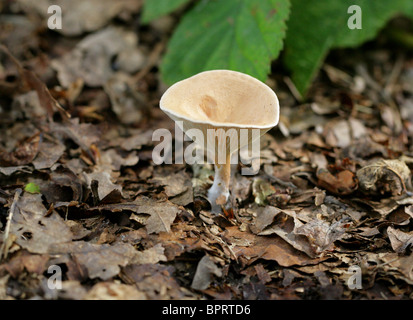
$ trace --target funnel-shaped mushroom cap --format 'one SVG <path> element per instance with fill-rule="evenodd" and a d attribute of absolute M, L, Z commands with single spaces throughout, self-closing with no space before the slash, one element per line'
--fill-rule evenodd
<path fill-rule="evenodd" d="M 248 75 L 238 72 L 227 70 L 215 70 L 203 72 L 174 84 L 165 92 L 160 101 L 160 108 L 175 121 L 182 121 L 183 125 L 181 129 L 185 132 L 190 129 L 195 128 L 200 129 L 207 138 L 207 129 L 222 129 L 226 132 L 231 129 L 239 135 L 239 129 L 260 129 L 260 136 L 278 124 L 279 115 L 279 104 L 276 94 L 264 83 Z M 237 151 L 227 149 L 231 153 Z M 239 144 L 237 149 L 243 146 Z"/>

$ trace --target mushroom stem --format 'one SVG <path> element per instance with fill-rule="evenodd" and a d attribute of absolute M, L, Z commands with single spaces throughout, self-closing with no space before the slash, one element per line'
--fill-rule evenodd
<path fill-rule="evenodd" d="M 215 175 L 213 184 L 208 192 L 208 198 L 212 206 L 211 211 L 215 213 L 219 213 L 222 211 L 221 208 L 223 206 L 227 203 L 229 196 L 229 187 L 230 181 L 231 165 L 230 161 L 231 157 L 229 154 L 226 159 L 226 164 L 215 164 Z"/>

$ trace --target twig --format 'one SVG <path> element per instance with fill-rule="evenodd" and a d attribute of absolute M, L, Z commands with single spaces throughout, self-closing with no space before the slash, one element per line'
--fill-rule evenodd
<path fill-rule="evenodd" d="M 156 45 L 154 49 L 149 56 L 146 64 L 143 69 L 139 71 L 136 75 L 133 76 L 133 80 L 136 82 L 140 81 L 157 63 L 162 52 L 163 52 L 165 45 L 165 41 L 161 41 Z"/>
<path fill-rule="evenodd" d="M 380 93 L 383 89 L 369 74 L 365 65 L 364 64 L 360 64 L 356 66 L 356 70 L 363 79 L 365 80 L 366 84 L 370 86 L 371 88 Z"/>
<path fill-rule="evenodd" d="M 0 261 L 1 261 L 3 257 L 7 259 L 8 252 L 8 248 L 7 244 L 10 230 L 11 223 L 15 209 L 18 200 L 22 192 L 22 189 L 18 188 L 15 193 L 12 205 L 11 206 L 9 214 L 7 218 L 7 222 L 4 235 L 3 238 L 3 242 L 2 246 L 0 250 Z"/>
<path fill-rule="evenodd" d="M 298 187 L 291 182 L 283 181 L 283 180 L 276 177 L 271 174 L 269 174 L 265 172 L 265 175 L 273 182 L 278 184 L 283 187 L 288 188 L 294 189 L 298 189 Z"/>
<path fill-rule="evenodd" d="M 413 195 L 409 192 L 403 179 L 398 172 L 397 172 L 391 168 L 389 167 L 385 168 L 395 174 L 398 178 L 402 186 L 404 192 L 409 196 Z"/>
<path fill-rule="evenodd" d="M 45 84 L 39 79 L 35 73 L 23 67 L 21 63 L 16 59 L 6 46 L 0 44 L 0 51 L 7 55 L 9 59 L 13 62 L 17 69 L 22 82 L 31 89 L 36 91 L 41 105 L 45 108 L 49 116 L 49 120 L 53 123 L 53 113 L 55 108 L 60 112 L 62 116 L 67 118 L 71 118 L 71 115 L 61 106 L 57 100 L 53 98 L 49 90 Z"/>
<path fill-rule="evenodd" d="M 399 56 L 394 65 L 390 74 L 386 80 L 386 83 L 384 89 L 387 95 L 390 95 L 393 91 L 394 86 L 403 69 L 404 62 L 405 60 L 403 55 Z"/>
<path fill-rule="evenodd" d="M 284 79 L 283 79 L 285 83 L 288 87 L 291 92 L 296 100 L 300 102 L 304 101 L 302 96 L 292 81 L 289 77 L 284 77 Z"/>

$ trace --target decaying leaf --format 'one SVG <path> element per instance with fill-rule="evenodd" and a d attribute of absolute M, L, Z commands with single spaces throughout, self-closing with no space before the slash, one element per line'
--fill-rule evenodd
<path fill-rule="evenodd" d="M 212 280 L 214 275 L 218 277 L 222 277 L 222 270 L 217 266 L 215 261 L 209 255 L 205 255 L 199 262 L 192 282 L 191 287 L 196 290 L 204 290 L 208 288 Z"/>
<path fill-rule="evenodd" d="M 144 293 L 137 290 L 135 286 L 122 284 L 111 282 L 101 282 L 94 285 L 90 291 L 82 298 L 85 300 L 146 300 L 146 297 Z"/>
<path fill-rule="evenodd" d="M 335 241 L 341 239 L 345 234 L 346 230 L 344 227 L 347 223 L 347 221 L 340 221 L 330 224 L 325 221 L 315 219 L 295 229 L 294 232 L 298 235 L 302 235 L 306 236 L 309 241 L 314 248 L 317 253 L 319 253 L 331 249 Z"/>
<path fill-rule="evenodd" d="M 25 251 L 19 251 L 19 253 L 14 256 L 6 263 L 5 267 L 12 276 L 16 278 L 20 276 L 24 269 L 28 272 L 33 273 L 40 275 L 47 269 L 47 263 L 50 257 L 47 255 L 30 254 L 29 252 Z"/>
<path fill-rule="evenodd" d="M 28 166 L 13 166 L 11 167 L 0 167 L 0 173 L 6 176 L 9 176 L 17 172 L 22 172 L 31 173 L 32 171 L 30 167 Z"/>
<path fill-rule="evenodd" d="M 151 200 L 147 198 L 139 198 L 134 201 L 134 205 L 137 206 L 134 211 L 136 212 L 145 214 L 149 216 L 145 222 L 147 231 L 149 234 L 153 233 L 166 232 L 170 232 L 172 223 L 175 219 L 176 216 L 180 209 L 175 205 L 168 201 L 164 201 L 158 202 Z"/>
<path fill-rule="evenodd" d="M 10 277 L 10 275 L 6 275 L 0 278 L 0 300 L 6 300 L 13 299 L 7 293 L 7 283 Z"/>
<path fill-rule="evenodd" d="M 148 218 L 146 226 L 148 233 L 170 232 L 170 226 L 179 211 L 178 207 L 171 206 L 167 206 L 159 205 L 151 211 L 151 216 Z"/>
<path fill-rule="evenodd" d="M 62 144 L 57 142 L 53 142 L 43 141 L 41 144 L 35 159 L 31 162 L 37 171 L 38 170 L 52 167 L 60 158 L 63 154 L 66 148 Z"/>
<path fill-rule="evenodd" d="M 410 185 L 410 177 L 411 173 L 409 168 L 403 161 L 397 160 L 384 160 L 382 159 L 365 166 L 357 171 L 357 175 L 359 182 L 360 189 L 368 194 L 379 195 L 400 195 L 407 191 L 406 185 Z"/>
<path fill-rule="evenodd" d="M 268 206 L 262 209 L 261 208 L 256 211 L 257 215 L 255 225 L 251 227 L 251 230 L 258 235 L 267 235 L 276 234 L 296 249 L 305 253 L 311 257 L 315 257 L 319 254 L 330 249 L 333 243 L 344 236 L 345 232 L 343 226 L 347 224 L 347 221 L 341 221 L 331 224 L 321 220 L 308 218 L 308 222 L 304 223 L 299 220 L 297 214 L 293 211 L 285 209 L 282 210 L 271 206 Z"/>
<path fill-rule="evenodd" d="M 25 165 L 31 163 L 34 158 L 35 158 L 39 151 L 39 145 L 41 142 L 41 134 L 35 134 L 34 136 L 27 138 L 19 143 L 13 151 L 9 152 L 0 149 L 0 166 L 6 166 L 4 167 L 15 166 L 20 166 Z"/>
<path fill-rule="evenodd" d="M 393 274 L 407 283 L 413 286 L 413 254 L 406 256 L 401 256 L 397 253 L 393 253 L 389 252 L 390 253 L 385 253 L 379 254 L 380 259 L 384 266 L 384 272 L 387 274 Z"/>
<path fill-rule="evenodd" d="M 133 166 L 137 164 L 139 160 L 139 158 L 134 151 L 128 153 L 124 156 L 116 150 L 111 148 L 112 149 L 105 150 L 100 152 L 100 156 L 99 163 L 102 166 L 108 166 L 114 171 L 119 171 L 123 167 Z"/>
<path fill-rule="evenodd" d="M 136 1 L 122 0 L 114 2 L 109 0 L 88 0 L 90 1 L 75 0 L 68 2 L 64 0 L 39 0 L 34 2 L 29 0 L 18 0 L 18 3 L 23 5 L 23 9 L 29 12 L 37 12 L 43 19 L 46 22 L 49 17 L 48 12 L 48 8 L 52 5 L 59 5 L 64 13 L 62 16 L 62 24 L 64 27 L 60 29 L 56 29 L 56 31 L 68 36 L 76 36 L 80 35 L 84 32 L 89 32 L 94 31 L 104 26 L 113 18 L 122 12 L 136 12 L 142 5 L 141 1 Z"/>
<path fill-rule="evenodd" d="M 176 173 L 169 174 L 166 176 L 158 176 L 154 178 L 149 181 L 157 185 L 165 186 L 165 192 L 168 197 L 173 197 L 181 194 L 185 192 L 189 189 L 185 182 L 188 181 L 189 176 L 182 171 Z"/>
<path fill-rule="evenodd" d="M 99 141 L 101 133 L 101 131 L 98 127 L 93 125 L 89 123 L 80 123 L 79 118 L 74 118 L 62 123 L 54 123 L 50 125 L 50 129 L 55 136 L 61 140 L 68 139 L 72 140 L 74 142 L 89 156 L 92 161 L 95 161 L 95 157 L 91 150 L 92 145 Z"/>
<path fill-rule="evenodd" d="M 275 189 L 269 182 L 259 178 L 255 179 L 254 180 L 252 186 L 252 192 L 255 198 L 255 203 L 259 204 L 260 205 L 265 205 L 267 197 L 270 195 L 275 193 L 276 191 Z"/>
<path fill-rule="evenodd" d="M 133 89 L 133 78 L 125 73 L 118 72 L 109 77 L 104 87 L 106 93 L 107 92 L 111 100 L 112 108 L 121 122 L 127 124 L 136 124 L 140 122 L 148 110 L 146 102 L 141 94 Z"/>
<path fill-rule="evenodd" d="M 259 259 L 276 261 L 280 265 L 286 267 L 301 265 L 316 264 L 322 261 L 318 258 L 311 258 L 306 254 L 294 248 L 284 240 L 278 236 L 261 236 L 246 232 L 242 232 L 235 225 L 234 227 L 229 227 L 225 232 L 225 237 L 226 241 L 232 244 L 231 248 L 237 258 L 241 260 L 248 265 Z"/>
<path fill-rule="evenodd" d="M 136 286 L 138 290 L 144 293 L 148 299 L 156 300 L 175 299 L 181 299 L 193 297 L 193 294 L 188 291 L 190 290 L 183 290 L 173 277 L 174 268 L 158 264 L 147 264 L 139 265 L 133 264 L 122 268 L 122 271 L 120 275 L 121 279 L 128 284 L 132 284 Z"/>
<path fill-rule="evenodd" d="M 340 120 L 336 122 L 330 122 L 325 130 L 326 142 L 331 146 L 336 146 L 342 148 L 348 147 L 351 143 L 354 138 L 356 140 L 363 137 L 366 135 L 366 129 L 362 122 L 357 119 L 351 118 L 348 120 Z"/>
<path fill-rule="evenodd" d="M 112 26 L 108 27 L 89 35 L 79 42 L 74 50 L 60 58 L 52 61 L 52 66 L 57 72 L 59 81 L 64 87 L 68 87 L 79 78 L 83 79 L 85 84 L 93 87 L 105 85 L 107 81 L 111 78 L 114 72 L 111 66 L 113 58 L 123 57 L 128 58 L 130 63 L 124 63 L 127 67 L 128 71 L 135 71 L 142 67 L 142 62 L 137 59 L 129 59 L 132 57 L 140 54 L 136 46 L 138 41 L 136 33 Z M 125 50 L 129 55 L 121 55 Z"/>
<path fill-rule="evenodd" d="M 100 169 L 95 169 L 98 170 L 88 174 L 85 174 L 87 184 L 92 190 L 92 184 L 97 182 L 97 189 L 99 200 L 103 200 L 107 196 L 113 192 L 116 191 L 120 193 L 122 192 L 122 187 L 112 182 L 113 178 L 111 175 L 111 171 L 97 171 Z"/>
<path fill-rule="evenodd" d="M 13 220 L 11 224 L 11 233 L 16 236 L 16 243 L 30 252 L 44 254 L 50 252 L 50 249 L 53 245 L 66 243 L 72 241 L 72 234 L 69 228 L 58 214 L 54 213 L 46 217 L 47 209 L 44 207 L 41 194 L 34 194 L 24 193 L 17 203 L 17 209 L 13 217 Z"/>
<path fill-rule="evenodd" d="M 272 206 L 267 206 L 263 208 L 259 208 L 257 211 L 257 217 L 253 226 L 251 226 L 252 230 L 256 233 L 262 232 L 265 228 L 269 226 L 274 222 L 274 218 L 280 213 L 282 212 L 282 210 Z"/>
<path fill-rule="evenodd" d="M 164 254 L 164 250 L 165 250 L 161 244 L 158 244 L 153 247 L 146 250 L 137 252 L 133 260 L 133 263 L 140 264 L 155 264 L 161 261 L 167 261 L 167 259 Z"/>
<path fill-rule="evenodd" d="M 76 241 L 78 242 L 63 243 L 65 244 L 59 243 L 50 246 L 49 253 L 57 255 L 70 255 L 76 259 L 77 263 L 85 267 L 87 271 L 88 275 L 91 279 L 98 278 L 103 280 L 107 280 L 118 274 L 121 266 L 125 266 L 135 258 L 137 251 L 129 244 L 123 243 L 119 243 L 112 245 L 103 244 L 99 245 L 83 241 Z"/>
<path fill-rule="evenodd" d="M 266 210 L 261 210 L 257 211 L 257 222 L 261 229 L 263 227 L 262 231 L 251 229 L 259 235 L 271 235 L 275 234 L 281 238 L 296 249 L 305 253 L 310 257 L 317 257 L 316 249 L 311 244 L 306 237 L 295 233 L 295 230 L 304 224 L 296 217 L 296 212 L 289 210 L 284 210 L 277 213 L 273 208 L 270 212 L 270 216 L 274 217 L 271 222 L 269 218 L 266 217 Z"/>
<path fill-rule="evenodd" d="M 387 229 L 387 231 L 392 247 L 395 252 L 400 253 L 404 252 L 409 246 L 413 245 L 413 232 L 406 233 L 404 232 L 389 226 Z"/>
<path fill-rule="evenodd" d="M 352 172 L 348 170 L 344 170 L 339 172 L 335 175 L 334 175 L 327 170 L 320 169 L 322 170 L 317 170 L 318 185 L 320 188 L 324 188 L 331 192 L 335 194 L 342 195 L 347 195 L 353 193 L 357 188 L 357 180 L 355 176 Z"/>

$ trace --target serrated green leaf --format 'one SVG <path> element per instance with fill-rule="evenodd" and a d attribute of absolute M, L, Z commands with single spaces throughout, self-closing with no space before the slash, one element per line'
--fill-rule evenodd
<path fill-rule="evenodd" d="M 390 19 L 400 12 L 409 15 L 413 15 L 412 1 L 408 0 L 342 0 L 338 1 L 324 0 L 311 1 L 305 0 L 292 0 L 291 14 L 288 24 L 288 29 L 285 46 L 285 63 L 292 73 L 292 79 L 299 92 L 304 95 L 321 65 L 328 51 L 333 48 L 354 47 L 374 38 L 378 32 L 386 23 Z M 348 29 L 347 22 L 351 15 L 347 11 L 351 5 L 358 5 L 362 10 L 362 29 Z"/>
<path fill-rule="evenodd" d="M 24 189 L 26 192 L 33 193 L 33 194 L 36 193 L 40 193 L 40 189 L 38 185 L 34 183 L 30 183 L 26 184 L 26 185 Z"/>
<path fill-rule="evenodd" d="M 172 12 L 180 7 L 191 0 L 145 0 L 143 9 L 142 20 L 145 24 L 155 19 L 168 14 Z"/>
<path fill-rule="evenodd" d="M 228 69 L 243 72 L 265 81 L 270 70 L 270 62 L 277 57 L 282 48 L 286 29 L 285 25 L 289 14 L 289 0 L 241 0 L 221 1 L 212 0 L 200 2 L 189 12 L 185 15 L 169 42 L 168 49 L 161 65 L 161 71 L 163 79 L 168 85 L 200 72 L 213 69 Z"/>

